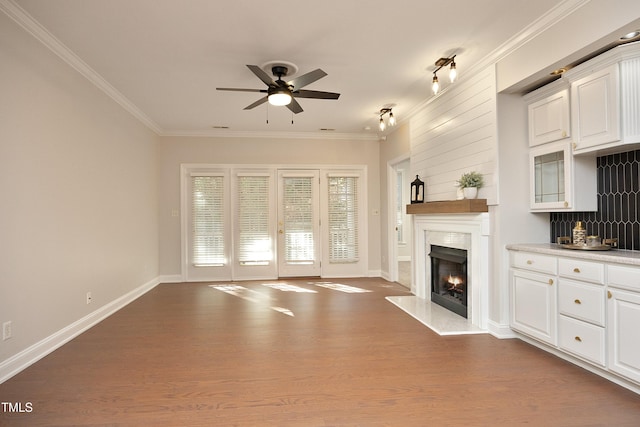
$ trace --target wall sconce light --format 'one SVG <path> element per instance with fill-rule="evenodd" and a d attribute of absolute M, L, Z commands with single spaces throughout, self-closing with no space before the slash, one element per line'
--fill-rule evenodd
<path fill-rule="evenodd" d="M 380 131 L 384 131 L 386 129 L 386 125 L 383 117 L 385 114 L 389 114 L 388 123 L 389 126 L 395 126 L 396 124 L 396 120 L 392 112 L 392 108 L 383 108 L 380 110 L 380 114 L 379 127 Z"/>
<path fill-rule="evenodd" d="M 457 76 L 457 66 L 455 60 L 456 54 L 451 57 L 443 58 L 438 59 L 435 63 L 436 69 L 433 71 L 432 88 L 434 95 L 438 93 L 440 89 L 439 80 L 438 82 L 437 72 L 441 70 L 443 67 L 450 66 L 449 77 L 450 82 L 452 83 L 456 80 Z"/>
<path fill-rule="evenodd" d="M 420 203 L 424 203 L 424 182 L 420 180 L 418 175 L 416 175 L 416 179 L 411 183 L 411 204 Z"/>

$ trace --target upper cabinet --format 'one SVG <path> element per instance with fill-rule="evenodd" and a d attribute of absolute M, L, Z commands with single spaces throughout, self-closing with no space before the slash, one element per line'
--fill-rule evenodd
<path fill-rule="evenodd" d="M 571 108 L 573 115 L 572 127 L 575 153 L 587 152 L 605 145 L 620 142 L 620 122 L 619 105 L 620 101 L 619 80 L 619 64 L 614 64 L 571 83 Z"/>
<path fill-rule="evenodd" d="M 549 95 L 544 96 L 543 98 L 528 104 L 529 140 L 529 145 L 534 146 L 566 138 L 570 136 L 570 116 L 569 89 L 563 89 Z"/>
<path fill-rule="evenodd" d="M 571 128 L 573 143 L 573 151 L 575 155 L 588 154 L 599 155 L 632 150 L 640 143 L 640 76 L 640 43 L 631 43 L 613 49 L 564 73 L 563 78 L 570 83 L 571 93 Z"/>
<path fill-rule="evenodd" d="M 570 92 L 568 83 L 561 79 L 543 87 L 527 95 L 529 124 L 530 210 L 540 212 L 579 211 L 597 211 L 597 190 L 596 157 L 574 158 L 570 128 Z"/>

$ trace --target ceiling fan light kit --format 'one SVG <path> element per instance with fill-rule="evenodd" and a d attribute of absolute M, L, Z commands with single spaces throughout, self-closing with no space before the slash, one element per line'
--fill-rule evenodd
<path fill-rule="evenodd" d="M 266 89 L 219 88 L 216 90 L 225 91 L 254 92 L 265 93 L 266 95 L 243 109 L 247 110 L 252 109 L 266 102 L 275 106 L 286 106 L 292 113 L 297 114 L 304 111 L 295 98 L 327 99 L 336 100 L 340 97 L 339 93 L 309 90 L 303 90 L 302 88 L 328 75 L 323 70 L 318 69 L 297 77 L 289 81 L 283 81 L 282 78 L 288 74 L 289 70 L 287 66 L 280 64 L 274 64 L 271 69 L 273 75 L 278 78 L 275 81 L 260 67 L 256 65 L 246 65 L 263 83 L 267 85 Z M 293 68 L 297 71 L 297 66 Z"/>

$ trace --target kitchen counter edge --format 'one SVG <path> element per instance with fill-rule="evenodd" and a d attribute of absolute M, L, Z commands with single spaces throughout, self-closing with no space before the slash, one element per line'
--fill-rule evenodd
<path fill-rule="evenodd" d="M 636 251 L 613 249 L 606 251 L 587 251 L 566 249 L 557 244 L 546 243 L 530 244 L 510 244 L 506 246 L 506 249 L 514 251 L 521 251 L 545 254 L 573 258 L 611 263 L 640 266 L 640 251 Z"/>

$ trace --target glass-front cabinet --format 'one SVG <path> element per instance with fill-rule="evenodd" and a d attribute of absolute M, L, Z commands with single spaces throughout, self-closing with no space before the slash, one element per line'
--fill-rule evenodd
<path fill-rule="evenodd" d="M 530 210 L 547 212 L 560 211 L 597 211 L 597 202 L 596 193 L 597 185 L 595 157 L 573 157 L 571 141 L 569 138 L 562 140 L 530 148 Z M 577 186 L 580 191 L 575 191 Z"/>

